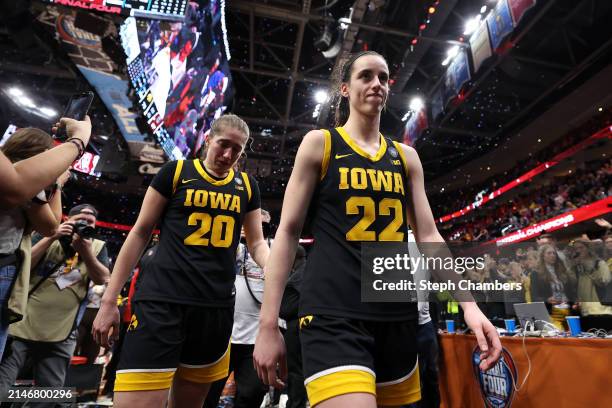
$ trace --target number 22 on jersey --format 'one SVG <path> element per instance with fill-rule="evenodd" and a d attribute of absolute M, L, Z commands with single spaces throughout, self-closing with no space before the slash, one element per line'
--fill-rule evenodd
<path fill-rule="evenodd" d="M 376 203 L 371 197 L 353 196 L 346 201 L 346 215 L 359 215 L 363 211 L 362 217 L 346 234 L 347 241 L 398 241 L 400 242 L 404 240 L 404 232 L 398 230 L 403 226 L 404 217 L 402 204 L 399 199 L 385 198 L 378 203 L 378 214 L 376 210 Z M 374 231 L 368 230 L 368 228 L 375 220 L 378 215 L 389 216 L 393 212 L 394 219 L 378 234 Z"/>

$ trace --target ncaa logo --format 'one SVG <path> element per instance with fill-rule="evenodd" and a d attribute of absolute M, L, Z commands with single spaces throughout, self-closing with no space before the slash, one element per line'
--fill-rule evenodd
<path fill-rule="evenodd" d="M 392 147 L 391 146 L 388 150 L 390 155 L 394 158 L 396 158 L 398 157 L 398 153 L 396 149 Z"/>
<path fill-rule="evenodd" d="M 472 361 L 474 373 L 479 383 L 479 386 L 486 408 L 505 408 L 510 407 L 514 394 L 513 378 L 517 378 L 517 370 L 511 355 L 506 348 L 502 348 L 502 354 L 500 359 L 495 366 L 486 372 L 481 371 L 479 367 L 480 359 L 480 350 L 477 345 L 472 352 Z"/>
<path fill-rule="evenodd" d="M 242 185 L 243 181 L 240 178 L 236 177 L 235 180 L 236 184 L 241 185 Z"/>

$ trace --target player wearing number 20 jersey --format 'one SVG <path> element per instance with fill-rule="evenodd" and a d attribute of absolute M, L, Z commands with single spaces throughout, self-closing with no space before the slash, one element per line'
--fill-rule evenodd
<path fill-rule="evenodd" d="M 153 180 L 151 187 L 167 199 L 168 203 L 161 217 L 159 246 L 135 296 L 134 308 L 117 373 L 115 391 L 149 391 L 169 388 L 175 376 L 199 384 L 210 383 L 227 376 L 229 361 L 229 344 L 233 321 L 235 266 L 235 256 L 241 229 L 246 214 L 261 207 L 258 184 L 245 173 L 237 173 L 230 169 L 226 177 L 221 180 L 209 174 L 200 160 L 171 162 L 165 165 Z"/>
<path fill-rule="evenodd" d="M 257 182 L 245 173 L 236 173 L 232 169 L 224 179 L 218 179 L 209 174 L 199 160 L 173 162 L 166 164 L 150 185 L 169 200 L 165 213 L 161 219 L 159 248 L 136 296 L 136 300 L 146 300 L 165 301 L 200 306 L 233 307 L 234 301 L 232 292 L 235 278 L 235 255 L 245 214 L 260 207 L 260 197 Z"/>

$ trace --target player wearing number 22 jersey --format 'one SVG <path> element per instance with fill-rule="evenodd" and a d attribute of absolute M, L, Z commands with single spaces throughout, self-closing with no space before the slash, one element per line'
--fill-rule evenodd
<path fill-rule="evenodd" d="M 382 136 L 379 150 L 373 157 L 357 146 L 343 128 L 339 127 L 325 132 L 325 150 L 320 179 L 312 199 L 313 207 L 312 227 L 315 243 L 307 263 L 300 301 L 300 315 L 317 315 L 322 314 L 362 319 L 394 321 L 416 318 L 417 310 L 413 303 L 375 303 L 361 302 L 361 250 L 363 242 L 407 242 L 408 232 L 405 203 L 408 184 L 406 178 L 405 164 L 401 148 Z"/>
<path fill-rule="evenodd" d="M 414 402 L 420 398 L 419 378 L 415 338 L 417 311 L 416 303 L 361 302 L 361 249 L 365 242 L 408 242 L 408 228 L 405 205 L 408 186 L 405 158 L 401 146 L 380 135 L 380 149 L 372 156 L 355 144 L 343 127 L 325 131 L 324 151 L 319 182 L 314 192 L 312 202 L 312 227 L 315 243 L 308 260 L 301 289 L 300 304 L 300 335 L 304 352 L 303 361 L 306 386 L 311 406 L 335 396 L 355 392 L 376 394 L 379 405 L 397 406 Z"/>

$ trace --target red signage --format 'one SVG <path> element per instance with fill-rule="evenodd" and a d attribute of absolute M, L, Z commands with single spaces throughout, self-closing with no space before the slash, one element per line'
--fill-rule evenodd
<path fill-rule="evenodd" d="M 56 4 L 80 8 L 84 9 L 93 10 L 110 13 L 117 14 L 121 13 L 122 9 L 121 7 L 107 6 L 104 0 L 52 0 Z"/>
<path fill-rule="evenodd" d="M 519 242 L 536 237 L 545 231 L 546 233 L 563 228 L 612 212 L 612 196 L 593 203 L 533 225 L 489 242 L 494 242 L 499 246 L 507 244 Z"/>
<path fill-rule="evenodd" d="M 548 161 L 523 174 L 507 184 L 483 197 L 482 200 L 476 201 L 464 208 L 438 218 L 437 223 L 443 223 L 462 216 L 507 192 L 522 183 L 530 180 L 537 175 L 556 165 L 565 159 L 572 156 L 581 150 L 600 139 L 607 138 L 612 139 L 612 127 L 606 127 L 579 143 L 560 153 Z"/>

